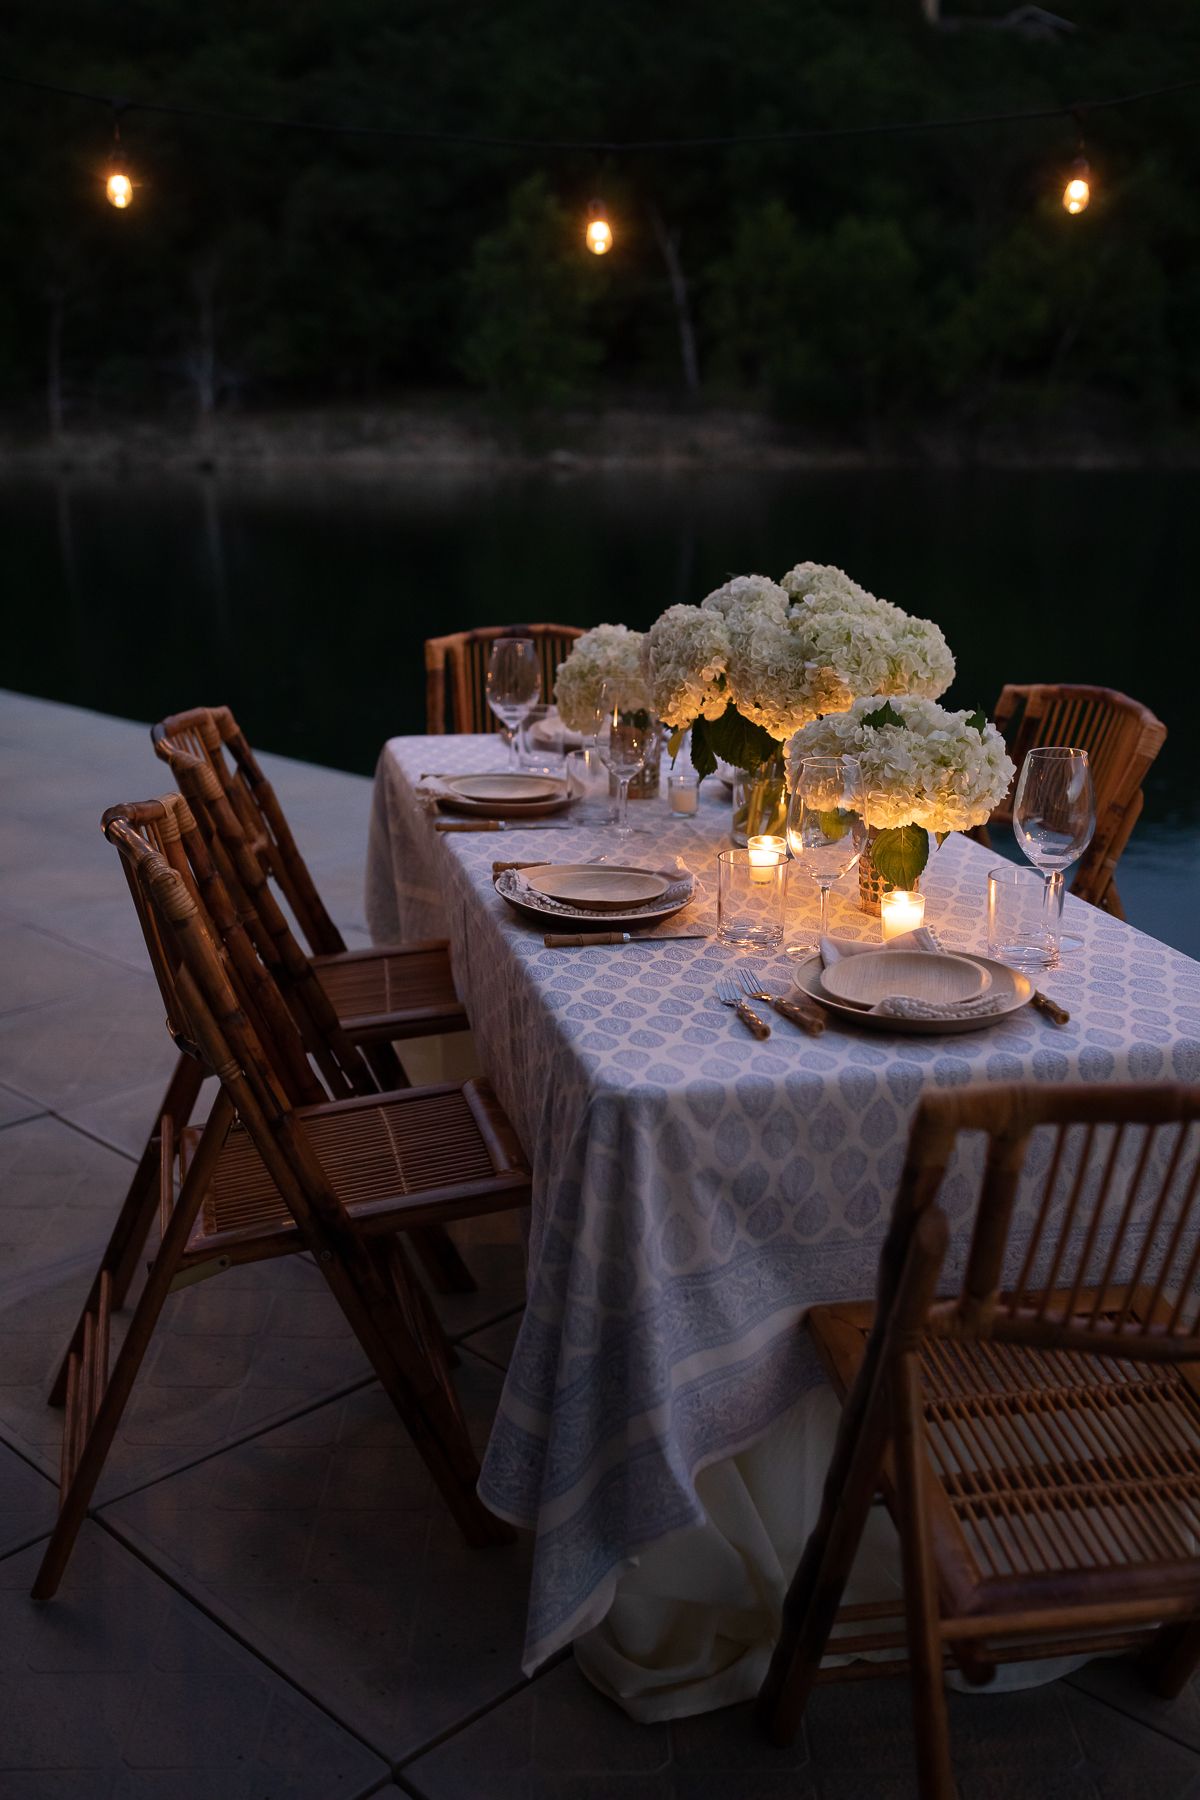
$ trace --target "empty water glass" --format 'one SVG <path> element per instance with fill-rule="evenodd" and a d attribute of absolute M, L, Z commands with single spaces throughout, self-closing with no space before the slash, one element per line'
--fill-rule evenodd
<path fill-rule="evenodd" d="M 785 852 L 773 853 L 737 848 L 718 853 L 718 916 L 717 941 L 728 946 L 777 950 L 783 940 L 789 863 Z"/>
<path fill-rule="evenodd" d="M 1061 919 L 1062 889 L 1049 889 L 1036 871 L 1012 864 L 995 866 L 988 873 L 988 957 L 1026 974 L 1036 974 L 1056 965 L 1058 958 L 1058 927 Z"/>

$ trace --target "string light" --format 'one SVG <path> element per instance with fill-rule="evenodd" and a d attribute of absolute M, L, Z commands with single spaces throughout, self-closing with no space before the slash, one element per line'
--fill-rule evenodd
<path fill-rule="evenodd" d="M 1066 212 L 1072 216 L 1080 214 L 1087 209 L 1091 198 L 1091 172 L 1086 157 L 1079 155 L 1072 165 L 1070 177 L 1063 188 L 1062 204 Z"/>
<path fill-rule="evenodd" d="M 605 254 L 612 248 L 613 236 L 611 227 L 606 216 L 606 210 L 601 200 L 593 199 L 589 207 L 589 218 L 585 234 L 585 242 L 589 250 L 598 257 Z"/>
<path fill-rule="evenodd" d="M 107 200 L 116 210 L 125 210 L 131 205 L 133 198 L 133 184 L 127 171 L 120 135 L 119 116 L 114 113 L 113 128 L 113 143 L 110 155 L 105 190 Z"/>

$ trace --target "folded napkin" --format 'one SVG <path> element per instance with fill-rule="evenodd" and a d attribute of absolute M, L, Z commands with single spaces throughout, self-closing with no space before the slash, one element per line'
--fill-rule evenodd
<path fill-rule="evenodd" d="M 867 941 L 821 937 L 819 943 L 823 966 L 828 967 L 844 956 L 876 951 L 905 950 L 942 954 L 942 946 L 930 928 L 922 925 L 883 944 Z"/>
<path fill-rule="evenodd" d="M 581 748 L 583 743 L 582 734 L 565 728 L 556 709 L 550 709 L 543 717 L 533 722 L 527 730 L 528 741 L 540 749 L 563 752 Z"/>

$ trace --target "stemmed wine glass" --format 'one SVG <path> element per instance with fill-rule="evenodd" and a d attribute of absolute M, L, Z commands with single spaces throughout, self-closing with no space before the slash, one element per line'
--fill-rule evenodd
<path fill-rule="evenodd" d="M 837 880 L 855 866 L 866 845 L 865 794 L 860 766 L 854 757 L 807 758 L 801 762 L 789 802 L 786 826 L 788 845 L 798 865 L 820 888 L 820 936 L 827 936 L 829 890 Z M 819 943 L 787 945 L 788 955 L 819 949 Z"/>
<path fill-rule="evenodd" d="M 1045 920 L 1052 967 L 1060 960 L 1064 873 L 1083 853 L 1091 842 L 1096 823 L 1093 785 L 1087 751 L 1063 747 L 1038 747 L 1027 753 L 1018 782 L 1013 805 L 1014 834 L 1023 853 L 1045 879 Z"/>
<path fill-rule="evenodd" d="M 634 835 L 635 829 L 627 822 L 628 791 L 631 780 L 644 767 L 653 737 L 654 724 L 650 714 L 644 708 L 630 709 L 624 704 L 625 696 L 619 683 L 602 684 L 597 726 L 597 745 L 602 763 L 617 779 L 620 788 L 615 836 L 624 839 Z"/>
<path fill-rule="evenodd" d="M 502 637 L 495 640 L 491 649 L 486 680 L 487 704 L 508 731 L 510 771 L 518 768 L 517 729 L 540 697 L 541 679 L 536 642 L 530 637 Z"/>

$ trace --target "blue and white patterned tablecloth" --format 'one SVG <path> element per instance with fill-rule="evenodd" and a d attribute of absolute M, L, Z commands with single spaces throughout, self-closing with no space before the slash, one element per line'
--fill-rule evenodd
<path fill-rule="evenodd" d="M 782 1023 L 760 1044 L 713 998 L 714 981 L 734 957 L 713 941 L 556 952 L 492 891 L 492 859 L 586 860 L 614 847 L 603 831 L 436 835 L 413 792 L 420 774 L 497 767 L 502 751 L 493 737 L 394 738 L 378 763 L 367 882 L 367 915 L 376 940 L 447 933 L 481 1058 L 534 1163 L 528 1304 L 484 1464 L 480 1493 L 495 1512 L 536 1533 L 525 1664 L 530 1668 L 602 1617 L 621 1569 L 642 1548 L 704 1517 L 694 1484 L 698 1471 L 753 1444 L 820 1375 L 796 1322 L 811 1302 L 868 1293 L 913 1111 L 924 1087 L 1015 1080 L 1200 1080 L 1200 964 L 1069 897 L 1066 922 L 1084 946 L 1043 984 L 1073 1015 L 1061 1029 L 1030 1008 L 973 1035 L 891 1038 L 832 1028 L 815 1041 Z M 715 852 L 728 842 L 729 799 L 708 781 L 695 818 L 674 818 L 662 800 L 630 808 L 653 832 L 634 841 L 631 861 L 684 860 L 707 890 L 675 923 L 715 925 Z M 956 835 L 934 857 L 923 881 L 928 917 L 949 948 L 984 949 L 986 871 L 996 857 Z M 833 902 L 832 929 L 847 936 L 877 936 L 879 926 L 856 910 L 853 876 Z M 812 934 L 816 893 L 792 871 L 791 935 Z M 952 1221 L 966 1212 L 972 1187 L 967 1166 L 950 1170 L 942 1202 Z M 786 982 L 787 958 L 762 966 Z"/>

